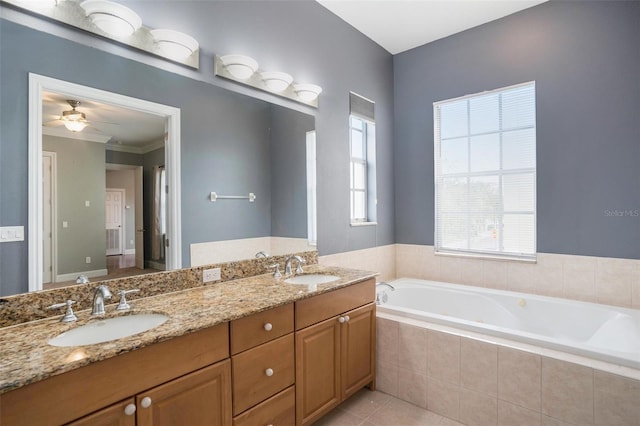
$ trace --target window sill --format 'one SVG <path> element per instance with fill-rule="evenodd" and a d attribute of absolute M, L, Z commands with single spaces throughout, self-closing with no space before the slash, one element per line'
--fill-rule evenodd
<path fill-rule="evenodd" d="M 353 227 L 369 226 L 373 226 L 377 225 L 377 222 L 352 222 L 351 221 L 350 226 Z"/>
<path fill-rule="evenodd" d="M 462 258 L 482 260 L 503 261 L 507 262 L 511 262 L 528 263 L 533 264 L 537 263 L 537 252 L 535 258 L 520 258 L 514 257 L 493 255 L 489 254 L 477 253 L 467 253 L 445 252 L 439 252 L 434 250 L 434 255 L 437 256 L 458 258 Z"/>

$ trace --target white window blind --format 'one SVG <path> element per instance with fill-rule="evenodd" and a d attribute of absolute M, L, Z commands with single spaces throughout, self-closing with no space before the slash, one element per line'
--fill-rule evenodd
<path fill-rule="evenodd" d="M 534 259 L 536 250 L 536 143 L 535 82 L 523 84 L 434 103 L 435 217 L 435 252 L 446 253 L 474 254 L 523 259 Z"/>
<path fill-rule="evenodd" d="M 350 116 L 349 120 L 350 142 L 350 217 L 351 225 L 372 224 L 376 222 L 376 175 L 375 152 L 375 103 L 351 91 L 350 96 Z"/>
<path fill-rule="evenodd" d="M 308 235 L 308 243 L 311 245 L 317 245 L 317 204 L 316 195 L 317 191 L 316 178 L 316 131 L 311 131 L 306 133 L 306 163 L 307 185 L 307 213 Z"/>

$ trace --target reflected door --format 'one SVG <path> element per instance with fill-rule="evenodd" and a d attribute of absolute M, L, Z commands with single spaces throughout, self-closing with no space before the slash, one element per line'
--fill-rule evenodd
<path fill-rule="evenodd" d="M 42 162 L 42 185 L 43 225 L 43 232 L 42 236 L 43 242 L 43 283 L 49 283 L 53 281 L 53 233 L 54 187 L 55 153 L 43 151 Z"/>
<path fill-rule="evenodd" d="M 105 204 L 106 210 L 106 240 L 107 244 L 106 251 L 106 255 L 121 255 L 123 252 L 123 217 L 122 213 L 123 209 L 124 190 L 116 189 L 106 189 L 106 196 Z"/>
<path fill-rule="evenodd" d="M 144 269 L 144 239 L 143 216 L 143 167 L 141 166 L 136 168 L 135 177 L 135 227 L 136 231 L 135 236 L 135 266 L 139 269 Z"/>

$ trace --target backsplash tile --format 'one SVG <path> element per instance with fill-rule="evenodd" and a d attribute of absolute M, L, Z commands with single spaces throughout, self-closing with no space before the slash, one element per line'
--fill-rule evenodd
<path fill-rule="evenodd" d="M 202 280 L 202 270 L 212 268 L 221 267 L 221 281 L 243 278 L 264 274 L 268 271 L 267 266 L 274 263 L 279 263 L 284 271 L 284 264 L 288 254 L 266 258 L 254 259 L 203 266 L 172 271 L 162 272 L 95 282 L 54 289 L 9 296 L 0 299 L 0 327 L 4 327 L 63 314 L 61 310 L 48 310 L 48 306 L 66 301 L 68 299 L 75 300 L 74 311 L 81 311 L 91 307 L 94 290 L 100 283 L 108 286 L 113 294 L 110 303 L 118 303 L 118 290 L 140 289 L 140 292 L 128 295 L 126 299 L 130 300 L 183 290 L 203 285 Z M 317 251 L 296 253 L 305 259 L 307 265 L 318 264 Z"/>

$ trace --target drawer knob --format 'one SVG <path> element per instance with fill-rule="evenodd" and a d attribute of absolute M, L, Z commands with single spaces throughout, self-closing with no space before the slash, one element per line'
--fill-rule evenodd
<path fill-rule="evenodd" d="M 351 318 L 347 315 L 344 317 L 346 322 L 348 322 L 350 319 Z"/>
<path fill-rule="evenodd" d="M 265 371 L 266 376 L 270 377 L 272 376 L 274 372 L 273 369 L 269 368 L 268 367 Z"/>
<path fill-rule="evenodd" d="M 143 408 L 147 408 L 151 406 L 152 401 L 150 397 L 144 397 L 141 401 L 141 405 Z"/>
<path fill-rule="evenodd" d="M 271 323 L 267 323 L 265 324 L 264 325 L 264 330 L 267 331 L 271 331 L 273 327 Z"/>
<path fill-rule="evenodd" d="M 125 415 L 129 416 L 133 415 L 136 411 L 136 406 L 133 404 L 129 404 L 125 407 L 124 411 Z"/>
<path fill-rule="evenodd" d="M 341 316 L 338 319 L 339 323 L 341 323 L 341 324 L 345 322 L 346 321 L 345 317 Z"/>

